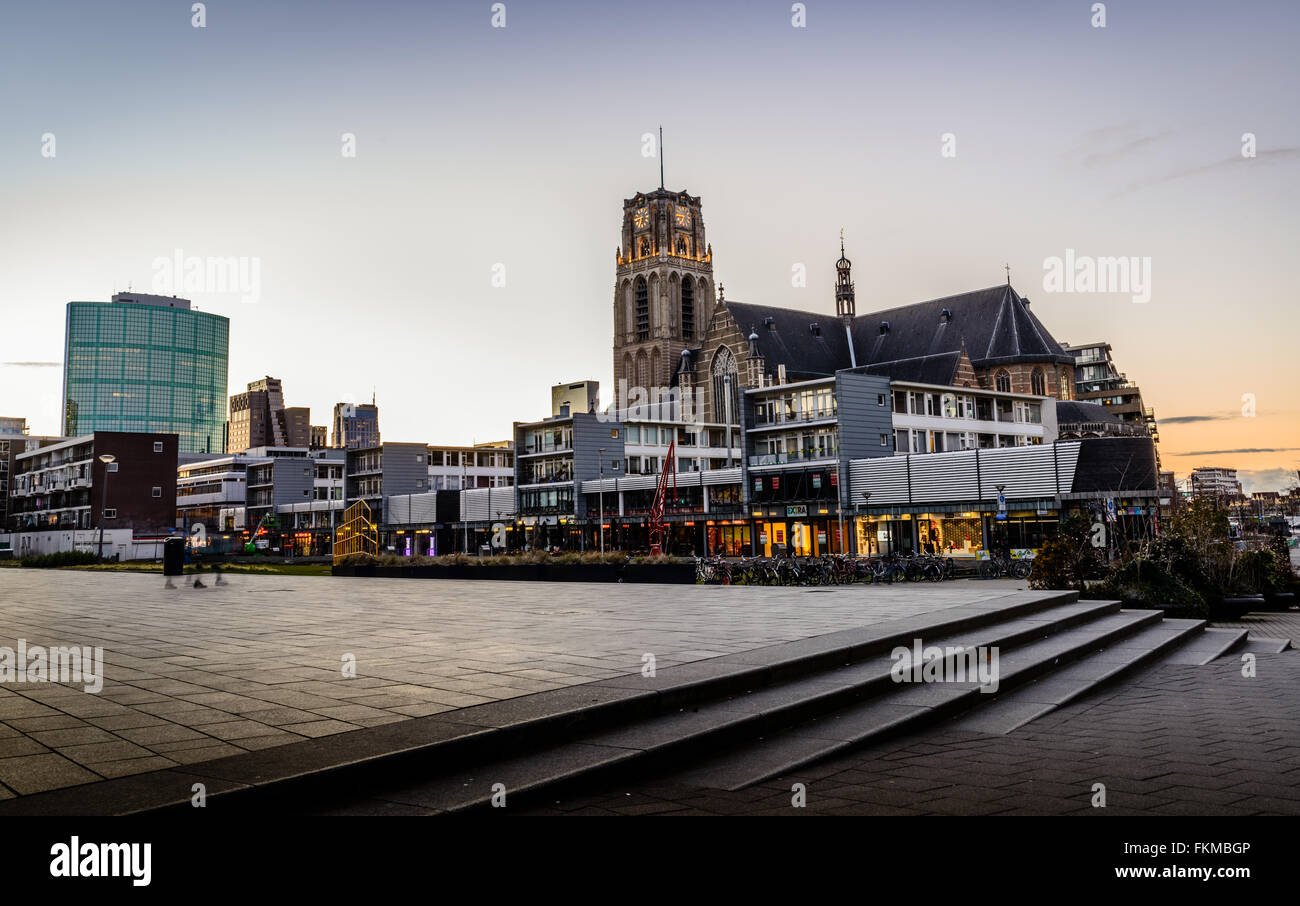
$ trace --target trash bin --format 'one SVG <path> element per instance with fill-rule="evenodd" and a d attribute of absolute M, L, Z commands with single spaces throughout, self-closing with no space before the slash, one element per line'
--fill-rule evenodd
<path fill-rule="evenodd" d="M 478 555 L 481 557 L 490 557 L 493 553 L 491 546 L 488 544 L 479 545 Z"/>
<path fill-rule="evenodd" d="M 163 574 L 168 577 L 182 575 L 185 557 L 186 547 L 186 539 L 182 537 L 171 537 L 164 540 L 163 549 Z"/>

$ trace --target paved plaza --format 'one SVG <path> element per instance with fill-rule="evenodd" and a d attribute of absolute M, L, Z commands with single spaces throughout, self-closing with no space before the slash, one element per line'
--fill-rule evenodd
<path fill-rule="evenodd" d="M 86 693 L 80 684 L 6 682 L 0 689 L 0 799 L 173 767 L 637 672 L 648 653 L 661 668 L 968 604 L 1012 601 L 1023 595 L 1024 583 L 1007 580 L 834 588 L 758 588 L 252 576 L 233 576 L 225 587 L 164 589 L 157 574 L 68 570 L 1 569 L 0 574 L 0 646 L 102 646 L 105 680 L 99 694 Z M 343 676 L 347 658 L 355 659 L 355 678 Z"/>

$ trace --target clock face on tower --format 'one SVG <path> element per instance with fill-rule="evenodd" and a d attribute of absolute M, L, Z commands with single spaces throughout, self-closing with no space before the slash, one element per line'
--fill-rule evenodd
<path fill-rule="evenodd" d="M 644 206 L 636 209 L 633 213 L 633 218 L 634 226 L 638 229 L 643 229 L 647 227 L 649 222 L 648 208 Z"/>
<path fill-rule="evenodd" d="M 675 221 L 678 226 L 683 227 L 689 227 L 691 223 L 691 213 L 688 207 L 677 206 L 675 209 Z"/>

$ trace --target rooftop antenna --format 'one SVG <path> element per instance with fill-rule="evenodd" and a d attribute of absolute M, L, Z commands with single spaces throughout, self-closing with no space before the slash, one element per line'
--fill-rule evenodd
<path fill-rule="evenodd" d="M 659 128 L 659 153 L 661 177 L 660 182 L 660 190 L 664 189 L 663 141 L 662 132 L 662 125 Z"/>

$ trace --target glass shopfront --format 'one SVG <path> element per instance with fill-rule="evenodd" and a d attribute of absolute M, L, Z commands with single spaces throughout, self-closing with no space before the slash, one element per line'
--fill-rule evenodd
<path fill-rule="evenodd" d="M 1031 511 L 1013 512 L 1008 513 L 1005 520 L 997 520 L 995 515 L 988 515 L 988 534 L 990 550 L 1007 551 L 1015 549 L 1039 549 L 1047 539 L 1055 536 L 1059 530 L 1059 514 L 1055 512 L 1041 514 Z"/>
<path fill-rule="evenodd" d="M 748 556 L 750 551 L 750 526 L 738 521 L 734 523 L 720 522 L 716 523 L 710 522 L 707 527 L 707 536 L 708 554 L 735 557 Z"/>
<path fill-rule="evenodd" d="M 920 552 L 962 557 L 973 557 L 984 548 L 982 525 L 979 513 L 970 512 L 961 514 L 920 514 L 917 519 L 918 548 Z"/>
<path fill-rule="evenodd" d="M 894 553 L 904 553 L 912 551 L 912 533 L 911 520 L 906 516 L 867 516 L 854 518 L 854 528 L 857 552 L 859 556 L 887 556 Z"/>
<path fill-rule="evenodd" d="M 818 557 L 842 551 L 838 520 L 822 516 L 811 518 L 789 517 L 783 520 L 756 520 L 757 549 L 762 556 Z"/>

